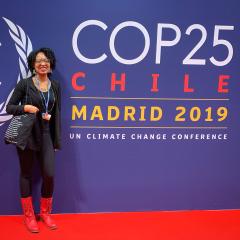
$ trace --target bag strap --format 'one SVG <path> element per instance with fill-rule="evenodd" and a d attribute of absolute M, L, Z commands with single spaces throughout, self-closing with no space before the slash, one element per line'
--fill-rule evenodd
<path fill-rule="evenodd" d="M 28 100 L 29 87 L 29 83 L 28 82 L 29 78 L 27 78 L 26 81 L 27 82 L 26 85 L 26 93 L 25 100 L 25 104 L 27 104 Z M 29 95 L 30 101 L 31 99 Z M 32 106 L 32 102 L 31 100 L 31 104 Z"/>

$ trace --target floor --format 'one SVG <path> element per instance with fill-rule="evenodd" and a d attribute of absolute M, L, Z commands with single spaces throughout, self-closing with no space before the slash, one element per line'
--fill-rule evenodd
<path fill-rule="evenodd" d="M 41 222 L 39 222 L 40 232 L 35 234 L 28 232 L 23 224 L 22 216 L 0 216 L 0 240 L 12 240 L 17 239 L 26 240 L 30 239 L 73 240 L 240 240 L 240 210 L 224 210 L 222 211 L 174 211 L 168 212 L 164 211 L 160 212 L 139 212 L 117 213 L 76 214 L 57 214 L 53 215 L 58 225 L 58 230 L 50 230 Z"/>

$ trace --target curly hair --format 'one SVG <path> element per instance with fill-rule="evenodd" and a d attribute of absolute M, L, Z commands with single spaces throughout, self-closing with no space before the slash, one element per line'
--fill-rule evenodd
<path fill-rule="evenodd" d="M 50 67 L 53 71 L 55 68 L 56 64 L 56 60 L 54 52 L 49 48 L 41 48 L 37 50 L 31 52 L 27 58 L 28 65 L 29 69 L 33 75 L 33 72 L 36 59 L 37 54 L 41 52 L 42 53 L 47 57 L 48 60 L 49 58 L 50 63 Z"/>

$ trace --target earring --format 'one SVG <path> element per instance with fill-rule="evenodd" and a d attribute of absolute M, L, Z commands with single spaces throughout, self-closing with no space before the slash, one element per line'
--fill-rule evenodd
<path fill-rule="evenodd" d="M 36 75 L 36 71 L 37 70 L 33 69 L 33 74 Z"/>

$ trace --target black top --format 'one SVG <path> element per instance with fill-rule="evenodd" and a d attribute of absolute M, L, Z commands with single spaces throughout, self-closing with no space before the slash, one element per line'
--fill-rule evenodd
<path fill-rule="evenodd" d="M 51 115 L 52 115 L 53 109 L 55 102 L 55 97 L 54 92 L 51 85 L 50 90 L 45 92 L 41 91 L 38 90 L 41 102 L 40 100 L 38 107 L 41 113 L 41 114 L 46 112 Z M 49 133 L 50 130 L 49 121 L 44 119 L 41 119 L 42 125 L 42 131 L 45 132 Z M 46 106 L 46 103 L 48 99 L 48 106 Z"/>
<path fill-rule="evenodd" d="M 30 137 L 28 142 L 27 147 L 33 150 L 40 150 L 42 140 L 43 124 L 42 114 L 45 110 L 43 98 L 42 94 L 48 94 L 43 92 L 41 93 L 36 87 L 33 82 L 32 77 L 20 80 L 15 88 L 6 108 L 7 114 L 17 115 L 24 114 L 24 105 L 29 104 L 33 105 L 39 108 L 40 111 L 37 114 L 37 119 L 32 130 L 32 133 Z M 60 86 L 58 82 L 51 80 L 50 97 L 48 110 L 50 110 L 51 117 L 49 123 L 49 127 L 51 136 L 53 143 L 55 149 L 61 149 L 61 118 L 60 114 L 61 110 L 61 95 Z M 27 85 L 28 87 L 28 94 L 27 91 Z"/>

